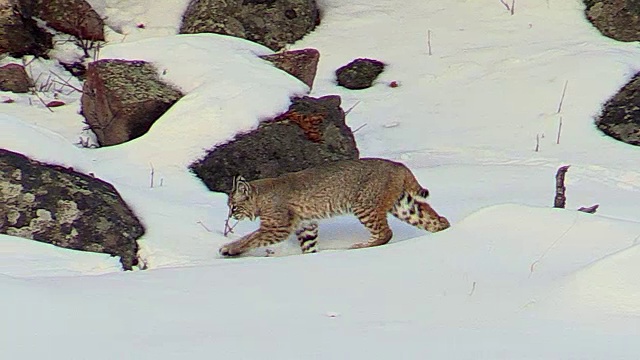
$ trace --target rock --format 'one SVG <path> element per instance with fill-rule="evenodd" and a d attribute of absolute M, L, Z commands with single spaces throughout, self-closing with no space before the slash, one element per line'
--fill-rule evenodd
<path fill-rule="evenodd" d="M 22 11 L 23 7 L 19 4 L 19 0 L 0 0 L 0 55 L 7 53 L 12 56 L 18 58 L 28 54 L 39 56 L 46 56 L 46 53 L 53 47 L 52 36 L 44 30 L 38 27 L 36 21 L 32 19 L 29 15 L 25 15 Z"/>
<path fill-rule="evenodd" d="M 384 63 L 376 60 L 359 58 L 348 64 L 336 70 L 337 81 L 339 85 L 349 89 L 363 89 L 371 87 L 373 82 L 384 69 Z"/>
<path fill-rule="evenodd" d="M 274 119 L 263 122 L 255 131 L 237 135 L 234 140 L 210 150 L 206 156 L 192 164 L 190 168 L 212 191 L 227 192 L 231 189 L 233 176 L 241 175 L 250 180 L 273 177 L 319 165 L 327 162 L 348 159 L 356 159 L 360 156 L 351 130 L 345 123 L 344 111 L 340 108 L 341 99 L 337 96 L 327 96 L 320 98 L 305 97 L 294 99 L 288 111 Z"/>
<path fill-rule="evenodd" d="M 640 0 L 583 0 L 586 6 L 585 13 L 589 21 L 604 35 L 620 41 L 636 41 L 640 40 Z"/>
<path fill-rule="evenodd" d="M 287 51 L 271 55 L 260 56 L 264 59 L 272 63 L 278 68 L 288 73 L 297 78 L 309 86 L 310 90 L 312 88 L 316 73 L 320 54 L 316 49 L 305 49 L 301 50 Z"/>
<path fill-rule="evenodd" d="M 143 61 L 130 61 L 111 59 L 107 59 L 90 63 L 88 67 L 81 100 L 82 106 L 82 112 L 89 125 L 96 135 L 100 146 L 106 146 L 120 144 L 141 136 L 146 133 L 154 122 L 182 96 L 181 92 L 173 87 L 164 83 L 160 80 L 156 70 L 152 65 Z"/>
<path fill-rule="evenodd" d="M 180 33 L 188 34 L 208 32 L 228 35 L 247 39 L 264 45 L 275 51 L 300 39 L 305 35 L 312 31 L 319 22 L 319 12 L 315 0 L 191 0 L 183 16 Z"/>
<path fill-rule="evenodd" d="M 129 270 L 138 263 L 137 255 L 138 245 L 136 241 L 144 232 L 144 228 L 113 187 L 104 181 L 76 172 L 72 169 L 54 165 L 43 164 L 11 151 L 0 149 L 0 233 L 41 241 L 65 248 L 110 254 L 119 257 L 124 269 Z"/>
<path fill-rule="evenodd" d="M 48 26 L 58 31 L 73 35 L 80 39 L 96 41 L 104 41 L 104 23 L 102 19 L 85 0 L 21 0 L 25 7 L 29 7 L 34 17 L 36 17 L 46 22 Z"/>
<path fill-rule="evenodd" d="M 7 64 L 7 65 L 0 67 L 0 91 L 10 91 L 16 93 L 24 93 L 28 92 L 33 83 L 27 74 L 24 67 L 18 64 Z"/>
<path fill-rule="evenodd" d="M 596 126 L 606 134 L 616 139 L 632 145 L 640 145 L 640 73 L 637 73 L 632 80 L 625 85 L 621 90 L 604 104 L 602 112 L 596 119 Z"/>

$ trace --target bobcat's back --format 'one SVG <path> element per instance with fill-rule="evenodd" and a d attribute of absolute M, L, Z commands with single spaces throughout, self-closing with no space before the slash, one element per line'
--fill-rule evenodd
<path fill-rule="evenodd" d="M 379 203 L 389 203 L 389 208 L 382 210 L 389 211 L 393 203 L 400 198 L 404 190 L 417 193 L 421 192 L 425 198 L 428 193 L 426 189 L 422 189 L 409 169 L 399 163 L 382 159 L 370 158 L 366 159 L 339 161 L 274 178 L 258 180 L 250 183 L 255 189 L 259 208 L 274 206 L 287 206 L 299 219 L 315 219 L 328 217 L 353 211 L 358 208 L 374 206 Z"/>

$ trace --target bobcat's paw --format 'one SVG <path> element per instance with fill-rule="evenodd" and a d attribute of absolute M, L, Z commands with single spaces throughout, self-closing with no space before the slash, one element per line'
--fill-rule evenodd
<path fill-rule="evenodd" d="M 219 253 L 223 256 L 225 256 L 230 257 L 239 255 L 243 252 L 244 252 L 242 248 L 236 244 L 234 243 L 230 243 L 223 246 L 219 249 Z"/>
<path fill-rule="evenodd" d="M 372 244 L 368 242 L 359 242 L 361 243 L 357 243 L 351 246 L 350 249 L 358 249 L 367 248 L 372 246 Z"/>

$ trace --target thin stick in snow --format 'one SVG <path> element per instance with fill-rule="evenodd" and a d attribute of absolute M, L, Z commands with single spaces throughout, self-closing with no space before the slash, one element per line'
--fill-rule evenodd
<path fill-rule="evenodd" d="M 361 129 L 367 125 L 367 123 L 365 123 L 359 126 L 359 127 L 352 131 L 352 134 L 354 134 Z"/>
<path fill-rule="evenodd" d="M 535 152 L 539 152 L 540 146 L 540 136 L 538 133 L 536 136 L 536 144 L 534 152 L 535 150 Z"/>
<path fill-rule="evenodd" d="M 151 162 L 150 165 L 150 188 L 153 188 L 154 186 L 154 168 Z"/>
<path fill-rule="evenodd" d="M 557 142 L 555 143 L 559 144 L 560 142 L 561 133 L 562 127 L 562 116 L 560 116 L 559 121 L 558 131 L 557 136 Z"/>
<path fill-rule="evenodd" d="M 468 296 L 472 296 L 475 290 L 476 286 L 476 282 L 474 281 L 472 285 L 472 287 L 470 293 L 469 292 Z"/>
<path fill-rule="evenodd" d="M 428 54 L 430 56 L 432 55 L 431 38 L 431 30 L 428 30 L 427 35 Z"/>
<path fill-rule="evenodd" d="M 201 221 L 196 222 L 201 225 L 207 232 L 211 232 L 211 231 L 207 226 L 203 225 L 205 224 Z"/>
<path fill-rule="evenodd" d="M 349 114 L 361 101 L 357 101 L 355 104 L 345 111 L 345 116 Z"/>
<path fill-rule="evenodd" d="M 565 96 L 568 84 L 568 80 L 566 80 L 564 85 L 561 97 L 557 111 L 557 113 L 560 113 L 561 109 L 562 109 L 563 103 Z"/>
<path fill-rule="evenodd" d="M 500 1 L 510 13 L 512 15 L 514 15 L 515 11 L 515 0 L 512 0 L 511 5 L 510 5 L 505 1 L 507 0 L 500 0 Z"/>

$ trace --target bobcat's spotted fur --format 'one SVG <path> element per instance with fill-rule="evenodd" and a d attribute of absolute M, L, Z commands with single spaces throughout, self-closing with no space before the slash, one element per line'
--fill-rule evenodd
<path fill-rule="evenodd" d="M 372 234 L 367 242 L 355 244 L 352 248 L 360 248 L 386 244 L 393 236 L 387 222 L 387 212 L 412 225 L 431 232 L 442 231 L 450 226 L 448 220 L 437 213 L 426 201 L 428 190 L 421 187 L 409 169 L 400 163 L 382 159 L 371 158 L 367 159 L 339 161 L 274 178 L 263 179 L 248 182 L 240 177 L 236 178 L 228 200 L 230 215 L 237 220 L 261 218 L 259 229 L 220 248 L 220 253 L 225 256 L 235 256 L 254 248 L 275 244 L 285 240 L 294 230 L 304 253 L 317 251 L 316 242 L 318 223 L 314 220 L 352 212 Z"/>

